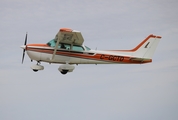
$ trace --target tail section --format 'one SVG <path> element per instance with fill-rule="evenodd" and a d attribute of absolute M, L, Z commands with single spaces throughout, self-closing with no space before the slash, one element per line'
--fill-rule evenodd
<path fill-rule="evenodd" d="M 132 55 L 135 57 L 147 59 L 152 59 L 152 57 L 160 40 L 161 38 L 160 36 L 150 35 L 137 46 L 133 49 L 129 51 L 132 51 L 133 53 Z"/>
<path fill-rule="evenodd" d="M 161 38 L 161 36 L 151 35 L 149 35 L 149 36 L 133 49 L 129 50 L 110 50 L 108 51 L 113 51 L 119 54 L 125 55 L 130 57 L 130 61 L 127 63 L 147 63 L 152 62 L 152 58 L 158 44 Z"/>

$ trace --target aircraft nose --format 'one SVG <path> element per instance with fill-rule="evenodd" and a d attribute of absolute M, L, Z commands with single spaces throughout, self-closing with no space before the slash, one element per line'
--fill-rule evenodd
<path fill-rule="evenodd" d="M 27 48 L 26 47 L 26 45 L 19 46 L 23 49 Z"/>

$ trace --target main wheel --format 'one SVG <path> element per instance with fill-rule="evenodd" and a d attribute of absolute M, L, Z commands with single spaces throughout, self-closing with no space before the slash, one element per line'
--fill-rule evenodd
<path fill-rule="evenodd" d="M 35 72 L 39 71 L 37 69 L 33 69 L 34 73 Z"/>
<path fill-rule="evenodd" d="M 67 74 L 68 70 L 63 70 L 62 69 L 61 74 Z"/>

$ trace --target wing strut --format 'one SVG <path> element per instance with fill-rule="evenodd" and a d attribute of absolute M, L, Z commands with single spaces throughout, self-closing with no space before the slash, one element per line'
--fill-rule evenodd
<path fill-rule="evenodd" d="M 61 34 L 59 31 L 58 36 L 57 43 L 56 43 L 53 54 L 51 60 L 52 62 L 54 59 L 55 54 L 56 56 L 56 51 L 57 51 L 60 40 Z"/>

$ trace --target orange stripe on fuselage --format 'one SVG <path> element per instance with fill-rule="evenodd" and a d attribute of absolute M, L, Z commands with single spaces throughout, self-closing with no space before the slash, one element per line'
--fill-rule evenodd
<path fill-rule="evenodd" d="M 50 47 L 46 44 L 27 44 L 26 46 L 26 50 L 28 50 L 28 47 L 34 47 L 32 46 L 39 47 Z"/>
<path fill-rule="evenodd" d="M 50 47 L 46 44 L 29 44 L 26 46 L 31 46 L 44 47 Z"/>
<path fill-rule="evenodd" d="M 131 57 L 127 56 L 109 55 L 111 54 L 99 54 L 91 55 L 84 52 L 78 53 L 77 51 L 77 53 L 73 51 L 69 51 L 57 50 L 56 55 L 60 55 L 65 56 L 74 57 L 84 59 L 90 59 L 95 60 L 108 62 L 115 63 L 123 63 L 138 64 L 147 63 L 152 62 L 151 58 L 150 60 L 137 61 L 131 60 Z M 33 48 L 32 46 L 30 47 L 31 46 L 27 47 L 27 50 L 32 51 L 44 53 L 51 54 L 53 54 L 54 50 L 55 49 L 43 48 Z"/>

